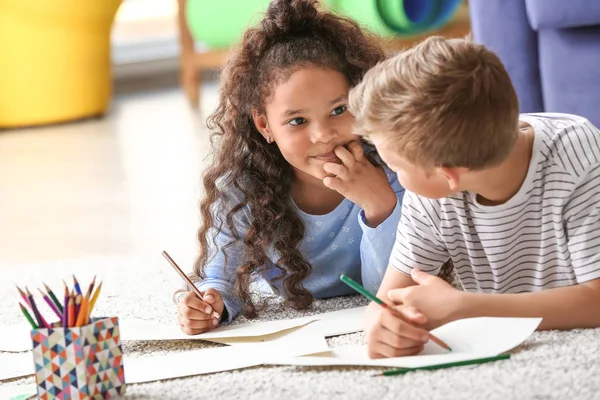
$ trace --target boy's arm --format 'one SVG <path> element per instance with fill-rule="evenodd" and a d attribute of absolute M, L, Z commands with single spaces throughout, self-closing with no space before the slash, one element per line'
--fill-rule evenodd
<path fill-rule="evenodd" d="M 387 302 L 387 292 L 393 289 L 404 288 L 417 284 L 410 277 L 390 265 L 387 269 L 380 287 L 377 293 L 377 297 Z"/>
<path fill-rule="evenodd" d="M 573 271 L 578 284 L 574 286 L 545 290 L 541 292 L 504 295 L 469 294 L 463 298 L 463 315 L 468 316 L 487 315 L 491 316 L 544 317 L 539 329 L 565 329 L 595 327 L 600 326 L 600 257 L 600 163 L 588 167 L 586 172 L 579 178 L 570 200 L 565 206 L 563 212 L 563 223 Z"/>
<path fill-rule="evenodd" d="M 539 329 L 561 329 L 590 328 L 600 326 L 600 278 L 574 286 L 551 289 L 532 293 L 510 294 L 496 294 L 466 293 L 462 296 L 461 301 L 456 319 L 482 316 L 503 317 L 543 317 Z"/>
<path fill-rule="evenodd" d="M 405 288 L 416 284 L 410 276 L 412 270 L 409 266 L 418 265 L 422 269 L 435 275 L 439 272 L 441 266 L 448 258 L 447 252 L 442 243 L 437 232 L 435 219 L 438 212 L 428 200 L 421 199 L 413 193 L 406 191 L 402 203 L 402 213 L 395 237 L 395 242 L 389 258 L 389 265 L 377 294 L 383 301 L 388 299 L 387 292 L 393 289 Z"/>

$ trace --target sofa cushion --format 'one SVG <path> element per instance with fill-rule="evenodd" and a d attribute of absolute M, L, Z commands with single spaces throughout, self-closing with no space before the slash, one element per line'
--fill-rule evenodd
<path fill-rule="evenodd" d="M 526 4 L 527 13 L 530 24 L 534 30 L 582 27 L 589 26 L 600 25 L 600 1 L 596 0 L 525 0 Z"/>

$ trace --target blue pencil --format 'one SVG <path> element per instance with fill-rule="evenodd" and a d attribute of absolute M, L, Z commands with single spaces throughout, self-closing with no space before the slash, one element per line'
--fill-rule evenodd
<path fill-rule="evenodd" d="M 82 294 L 82 292 L 79 284 L 75 276 L 76 275 L 73 275 L 74 285 L 75 289 L 78 294 Z"/>

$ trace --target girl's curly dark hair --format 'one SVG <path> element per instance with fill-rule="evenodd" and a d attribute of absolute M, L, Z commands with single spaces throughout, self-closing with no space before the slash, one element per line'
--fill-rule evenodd
<path fill-rule="evenodd" d="M 205 278 L 204 268 L 215 254 L 211 254 L 216 233 L 225 224 L 232 233 L 233 241 L 222 248 L 227 263 L 227 248 L 240 240 L 244 243 L 243 263 L 236 269 L 235 284 L 236 291 L 242 302 L 244 316 L 251 318 L 256 316 L 257 308 L 250 296 L 251 277 L 267 263 L 267 251 L 271 245 L 281 257 L 275 263 L 280 272 L 286 299 L 294 308 L 301 309 L 308 307 L 314 298 L 303 286 L 303 281 L 313 269 L 297 248 L 305 233 L 304 223 L 288 202 L 294 176 L 292 168 L 283 157 L 276 145 L 267 143 L 255 127 L 251 115 L 253 109 L 262 112 L 276 85 L 284 81 L 297 69 L 309 65 L 341 72 L 352 86 L 357 85 L 366 71 L 385 58 L 385 54 L 373 37 L 365 35 L 355 21 L 318 9 L 318 0 L 273 0 L 269 5 L 265 15 L 259 25 L 246 31 L 240 44 L 230 57 L 222 72 L 219 105 L 208 119 L 208 126 L 217 141 L 212 165 L 206 172 L 203 179 L 205 196 L 200 205 L 202 222 L 198 233 L 200 252 L 191 277 L 196 280 Z M 249 231 L 242 238 L 234 223 L 234 215 L 247 206 L 252 210 Z M 226 200 L 228 187 L 232 187 L 241 193 L 243 200 L 232 207 Z"/>

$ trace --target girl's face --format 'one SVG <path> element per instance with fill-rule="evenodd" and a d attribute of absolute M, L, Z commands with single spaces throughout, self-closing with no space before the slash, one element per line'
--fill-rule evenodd
<path fill-rule="evenodd" d="M 299 179 L 313 177 L 321 180 L 328 175 L 323 169 L 325 162 L 341 162 L 332 151 L 338 146 L 343 146 L 354 140 L 359 140 L 352 132 L 354 118 L 347 110 L 348 83 L 344 75 L 338 72 L 317 67 L 306 67 L 295 71 L 287 81 L 277 86 L 269 102 L 265 107 L 266 115 L 254 115 L 255 124 L 265 138 L 270 137 L 276 143 L 285 159 L 292 165 Z"/>

